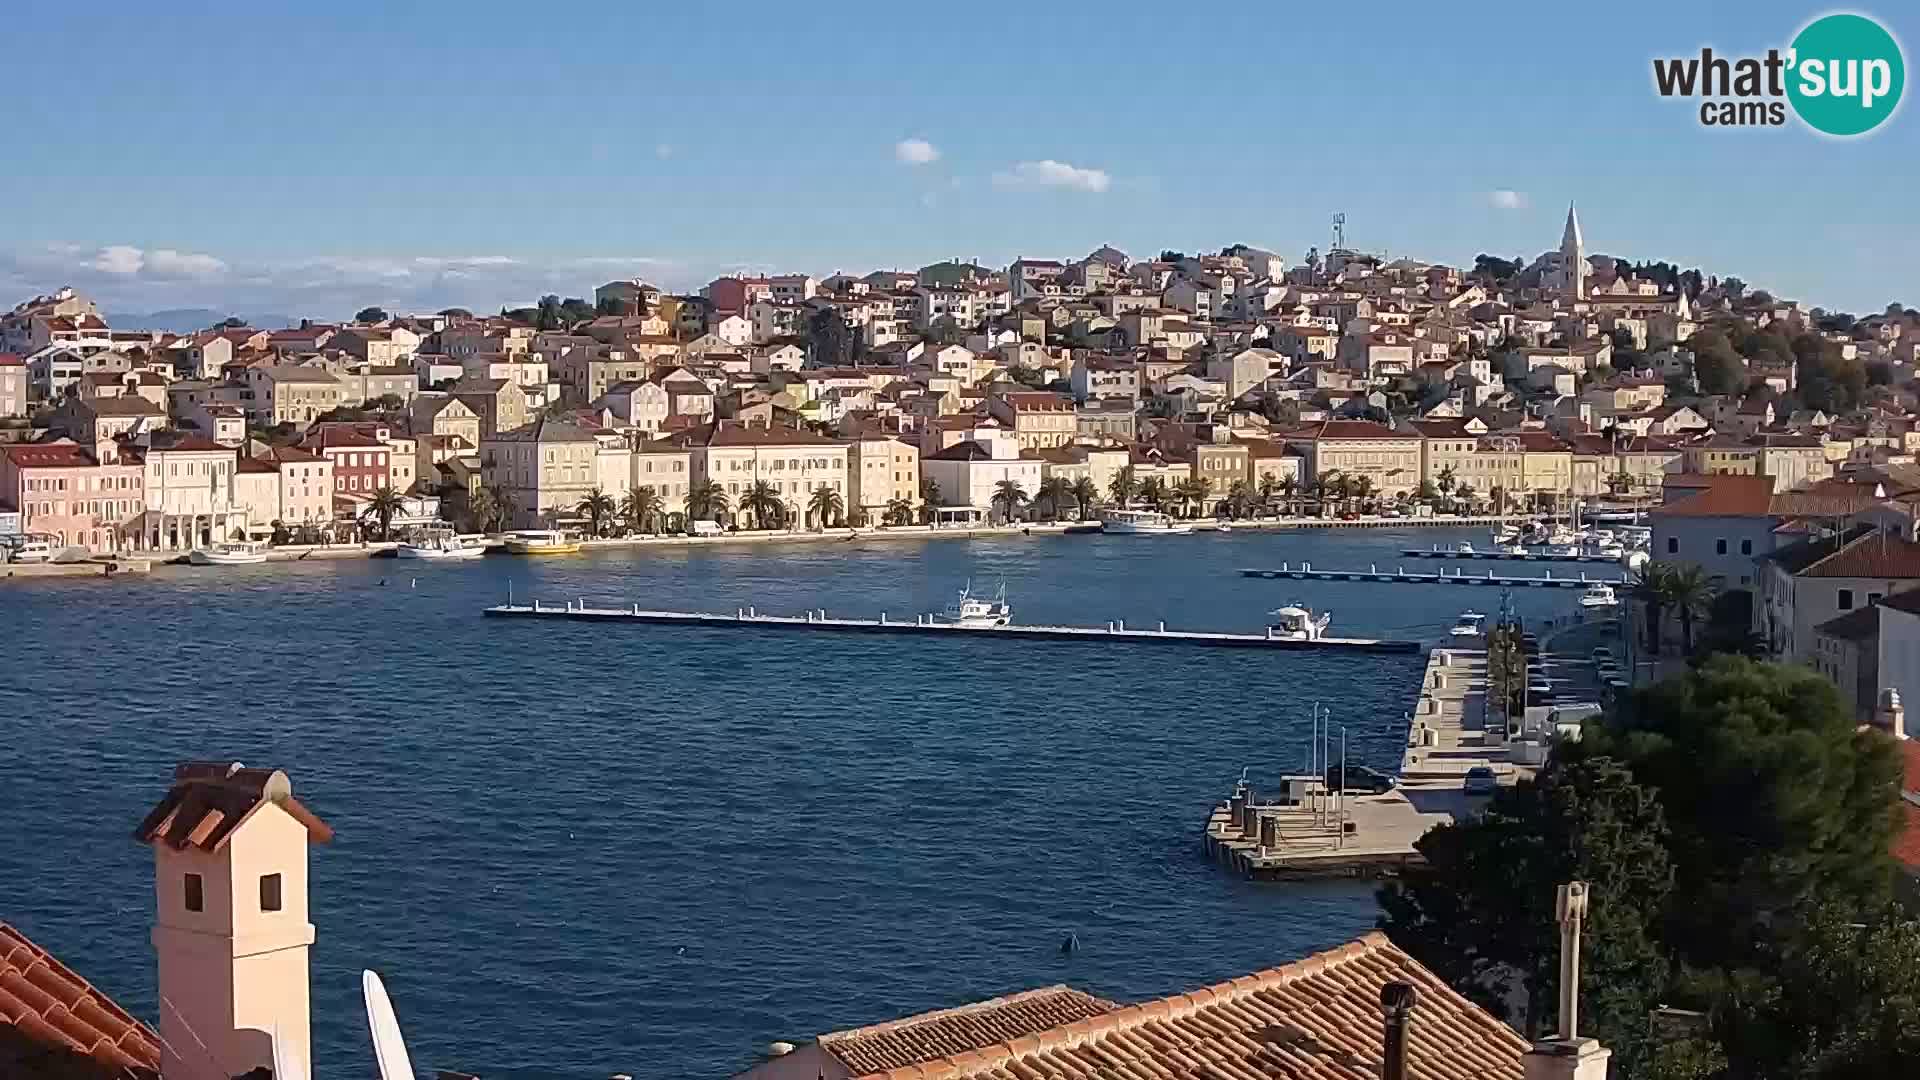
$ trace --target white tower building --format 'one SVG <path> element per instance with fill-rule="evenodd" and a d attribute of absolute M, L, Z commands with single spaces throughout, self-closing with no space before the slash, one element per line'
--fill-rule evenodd
<path fill-rule="evenodd" d="M 1574 206 L 1570 203 L 1560 246 L 1560 253 L 1567 300 L 1571 302 L 1586 299 L 1586 280 L 1589 270 L 1584 253 L 1582 236 Z"/>

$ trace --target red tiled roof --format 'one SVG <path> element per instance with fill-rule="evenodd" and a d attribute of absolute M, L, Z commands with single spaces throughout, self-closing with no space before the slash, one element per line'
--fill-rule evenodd
<path fill-rule="evenodd" d="M 1868 578 L 1894 580 L 1920 578 L 1920 544 L 1879 529 L 1867 528 L 1858 536 L 1841 544 L 1831 553 L 1795 571 L 1795 576 L 1818 578 Z M 1817 545 L 1826 545 L 1826 541 L 1816 541 Z"/>
<path fill-rule="evenodd" d="M 1529 1045 L 1519 1034 L 1459 994 L 1376 931 L 1337 949 L 1209 987 L 1057 1025 L 1043 1031 L 866 1076 L 892 1080 L 1081 1080 L 1220 1077 L 1236 1080 L 1372 1080 L 1379 1075 L 1383 1021 L 1379 1004 L 1382 987 L 1393 980 L 1413 983 L 1419 996 L 1411 1027 L 1409 1075 L 1519 1080 Z"/>
<path fill-rule="evenodd" d="M 77 444 L 68 441 L 42 444 L 20 444 L 5 446 L 4 454 L 16 468 L 63 468 L 92 467 L 98 464 L 91 453 Z"/>
<path fill-rule="evenodd" d="M 1693 517 L 1716 516 L 1763 516 L 1769 514 L 1772 502 L 1774 480 L 1771 476 L 1726 474 L 1707 477 L 1682 477 L 1677 474 L 1664 478 L 1665 485 L 1670 488 L 1699 486 L 1692 481 L 1705 480 L 1705 486 L 1695 494 L 1667 503 L 1650 511 L 1652 516 Z"/>
<path fill-rule="evenodd" d="M 1328 420 L 1306 426 L 1287 433 L 1287 437 L 1319 439 L 1367 439 L 1418 440 L 1422 437 L 1414 432 L 1397 431 L 1379 423 L 1362 420 Z"/>
<path fill-rule="evenodd" d="M 157 1077 L 161 1057 L 157 1034 L 16 929 L 0 921 L 0 1077 L 142 1080 Z"/>
<path fill-rule="evenodd" d="M 1903 761 L 1902 806 L 1903 828 L 1896 834 L 1891 850 L 1894 859 L 1912 873 L 1920 876 L 1920 741 L 1909 739 L 1901 742 L 1899 746 Z"/>
<path fill-rule="evenodd" d="M 310 840 L 321 843 L 330 842 L 333 830 L 291 796 L 291 784 L 281 771 L 214 762 L 193 762 L 177 766 L 173 786 L 135 830 L 135 839 L 145 843 L 164 843 L 179 850 L 191 845 L 210 851 L 218 850 L 242 820 L 262 804 L 272 801 L 306 827 Z"/>
<path fill-rule="evenodd" d="M 875 1025 L 820 1036 L 819 1046 L 846 1067 L 851 1075 L 860 1076 L 917 1065 L 1002 1043 L 1105 1014 L 1120 1006 L 1061 984 Z"/>

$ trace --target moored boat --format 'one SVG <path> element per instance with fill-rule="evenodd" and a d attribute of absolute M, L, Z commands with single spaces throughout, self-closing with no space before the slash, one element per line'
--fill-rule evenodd
<path fill-rule="evenodd" d="M 989 628 L 1005 626 L 1011 622 L 1011 608 L 1007 601 L 1004 583 L 992 601 L 973 596 L 969 582 L 959 593 L 958 597 L 933 619 L 937 622 L 958 627 L 979 628 Z"/>
<path fill-rule="evenodd" d="M 480 557 L 486 553 L 485 545 L 476 540 L 462 538 L 447 528 L 427 532 L 399 545 L 396 551 L 397 557 L 407 559 L 432 560 L 462 560 Z"/>
<path fill-rule="evenodd" d="M 1291 603 L 1269 613 L 1272 618 L 1267 629 L 1273 638 L 1287 640 L 1318 640 L 1323 637 L 1331 619 L 1331 611 L 1316 615 L 1310 608 L 1298 603 Z"/>
<path fill-rule="evenodd" d="M 262 564 L 267 561 L 267 545 L 255 542 L 235 542 L 215 545 L 209 548 L 195 548 L 189 554 L 189 562 L 194 565 L 209 566 Z"/>
<path fill-rule="evenodd" d="M 524 555 L 539 555 L 570 554 L 580 552 L 582 544 L 573 534 L 560 530 L 524 530 L 507 535 L 504 543 L 505 549 L 510 553 Z"/>
<path fill-rule="evenodd" d="M 1103 533 L 1126 535 L 1182 535 L 1192 532 L 1191 524 L 1174 520 L 1168 515 L 1157 511 L 1126 509 L 1109 509 L 1101 512 L 1100 519 L 1101 529 Z"/>
<path fill-rule="evenodd" d="M 1477 637 L 1482 635 L 1486 615 L 1470 610 L 1461 612 L 1449 632 L 1450 636 L 1457 637 Z"/>
<path fill-rule="evenodd" d="M 1579 599 L 1580 606 L 1588 608 L 1612 607 L 1618 605 L 1619 601 L 1612 587 L 1603 583 L 1595 583 L 1584 590 Z"/>

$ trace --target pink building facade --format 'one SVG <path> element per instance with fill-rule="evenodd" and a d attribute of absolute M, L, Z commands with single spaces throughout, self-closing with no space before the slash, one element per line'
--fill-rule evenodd
<path fill-rule="evenodd" d="M 50 443 L 11 445 L 0 452 L 0 502 L 20 512 L 22 533 L 50 535 L 62 546 L 81 546 L 96 554 L 112 554 L 127 548 L 126 531 L 146 509 L 142 466 L 139 462 L 101 461 L 89 449 L 67 440 Z"/>

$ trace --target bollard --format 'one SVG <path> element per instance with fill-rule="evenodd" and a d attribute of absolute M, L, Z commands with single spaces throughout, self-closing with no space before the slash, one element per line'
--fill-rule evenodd
<path fill-rule="evenodd" d="M 1277 824 L 1275 818 L 1269 815 L 1260 817 L 1259 828 L 1259 844 L 1264 849 L 1271 849 L 1277 846 Z"/>
<path fill-rule="evenodd" d="M 1256 806 L 1250 801 L 1245 808 L 1245 820 L 1243 824 L 1242 835 L 1247 840 L 1257 840 L 1260 823 L 1263 819 Z"/>
<path fill-rule="evenodd" d="M 881 611 L 879 618 L 880 625 L 886 625 L 887 619 L 887 612 Z"/>
<path fill-rule="evenodd" d="M 1117 620 L 1116 623 L 1117 626 L 1120 631 L 1124 632 L 1125 628 L 1124 620 Z"/>
<path fill-rule="evenodd" d="M 1247 797 L 1246 790 L 1242 787 L 1236 787 L 1229 800 L 1229 829 L 1237 831 L 1240 827 L 1245 810 Z"/>
<path fill-rule="evenodd" d="M 636 616 L 640 615 L 640 608 L 637 602 L 632 605 L 632 614 Z"/>

